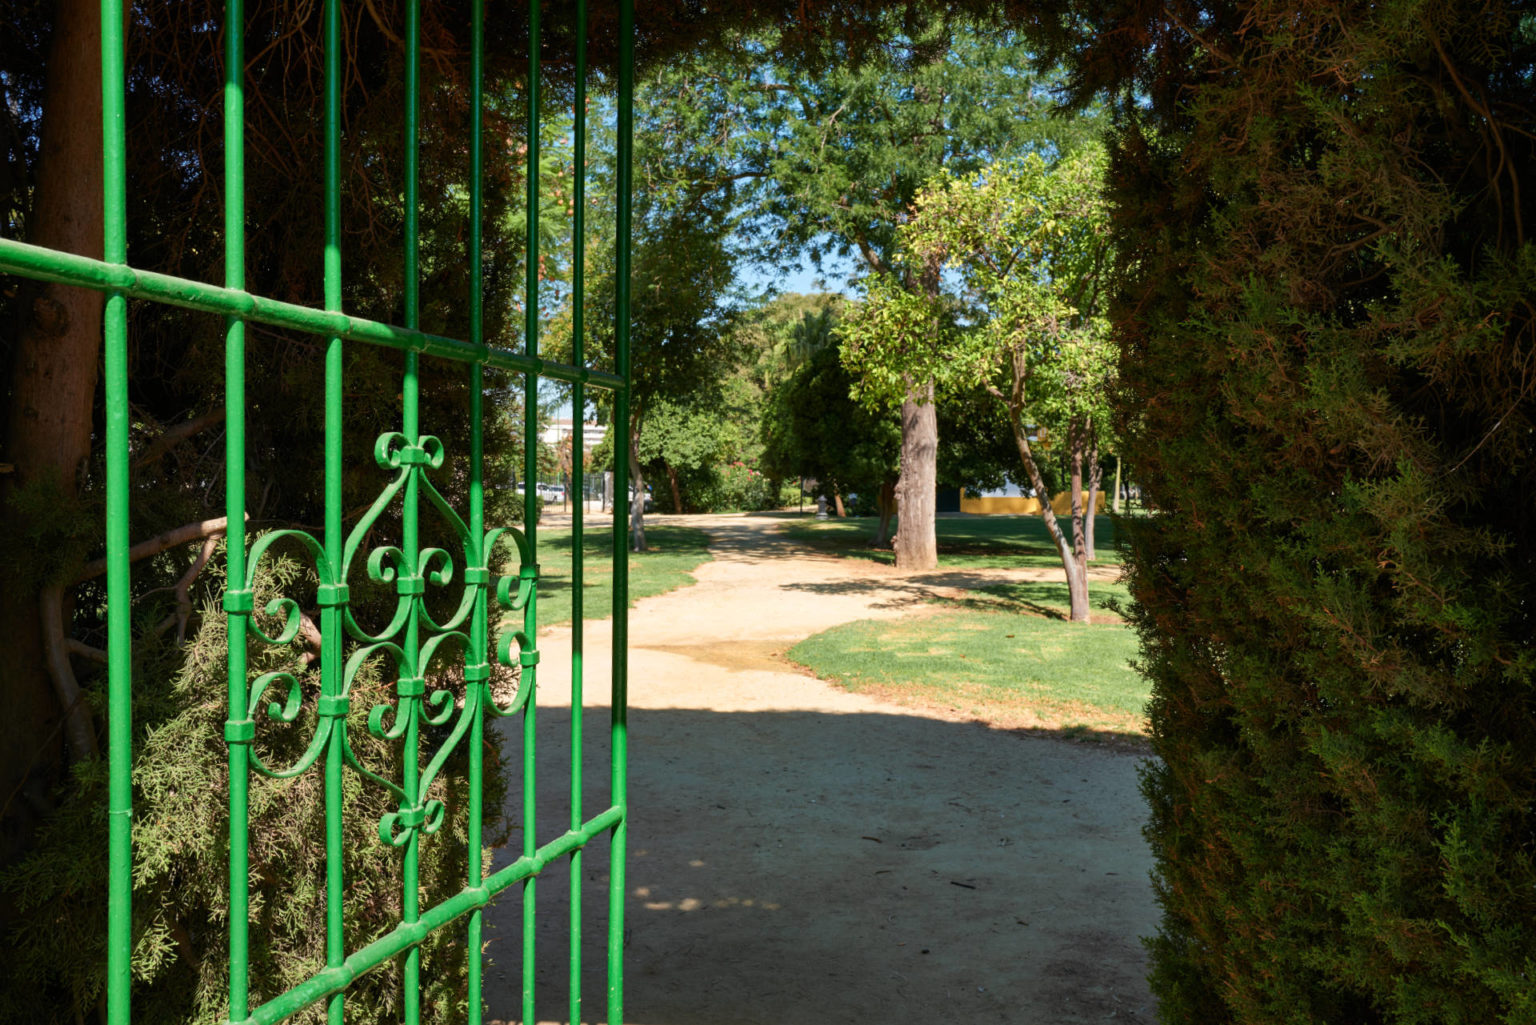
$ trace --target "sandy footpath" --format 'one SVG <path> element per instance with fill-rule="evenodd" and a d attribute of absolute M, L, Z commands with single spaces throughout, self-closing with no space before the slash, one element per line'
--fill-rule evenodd
<path fill-rule="evenodd" d="M 1156 925 L 1135 769 L 1142 756 L 1115 746 L 1073 743 L 924 713 L 825 685 L 784 661 L 782 653 L 803 637 L 852 619 L 923 614 L 925 598 L 991 579 L 1055 578 L 1044 571 L 963 571 L 903 577 L 878 564 L 819 556 L 778 536 L 769 518 L 686 517 L 711 535 L 715 560 L 699 568 L 697 585 L 640 602 L 630 615 L 630 804 L 625 1019 L 633 1025 L 820 1025 L 869 1021 L 1058 1023 L 1155 1021 L 1140 942 Z M 537 726 L 540 844 L 561 833 L 570 820 L 570 628 L 542 633 Z M 566 1021 L 570 868 L 562 862 L 537 881 L 539 1020 Z M 589 816 L 608 805 L 609 622 L 585 624 L 584 812 Z M 604 1021 L 607 844 L 599 840 L 584 855 L 583 1021 Z M 493 1020 L 518 1019 L 521 902 L 514 888 L 487 913 L 492 941 L 487 997 Z M 508 723 L 503 755 L 521 762 L 521 728 Z M 515 833 L 505 862 L 522 846 Z"/>

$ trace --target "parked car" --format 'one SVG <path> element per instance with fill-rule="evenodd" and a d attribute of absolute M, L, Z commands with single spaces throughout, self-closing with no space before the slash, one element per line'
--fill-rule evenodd
<path fill-rule="evenodd" d="M 557 484 L 542 483 L 537 486 L 537 492 L 545 503 L 562 502 L 565 497 L 565 489 L 563 485 Z"/>

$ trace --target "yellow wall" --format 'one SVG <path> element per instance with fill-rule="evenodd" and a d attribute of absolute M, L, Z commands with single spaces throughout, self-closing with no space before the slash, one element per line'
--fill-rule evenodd
<path fill-rule="evenodd" d="M 1039 515 L 1041 510 L 1039 499 L 1032 497 L 985 497 L 975 498 L 962 494 L 961 503 L 961 512 L 992 515 Z M 1066 516 L 1071 514 L 1069 493 L 1064 491 L 1054 496 L 1051 503 L 1053 512 L 1059 516 Z M 1105 507 L 1105 494 L 1102 490 L 1095 493 L 1095 513 L 1102 513 Z M 1083 495 L 1086 503 L 1086 491 Z"/>

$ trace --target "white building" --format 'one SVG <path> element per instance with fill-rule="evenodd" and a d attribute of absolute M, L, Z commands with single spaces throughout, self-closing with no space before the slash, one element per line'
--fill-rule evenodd
<path fill-rule="evenodd" d="M 574 434 L 574 421 L 568 417 L 549 420 L 539 434 L 539 438 L 542 443 L 559 448 Z M 588 422 L 583 424 L 583 445 L 586 454 L 590 454 L 593 448 L 604 439 L 607 429 L 605 425 Z"/>

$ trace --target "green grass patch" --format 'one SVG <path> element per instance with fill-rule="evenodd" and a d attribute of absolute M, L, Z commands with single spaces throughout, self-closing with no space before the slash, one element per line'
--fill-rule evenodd
<path fill-rule="evenodd" d="M 646 534 L 649 550 L 641 553 L 629 552 L 629 593 L 631 601 L 664 593 L 695 583 L 691 572 L 712 558 L 707 549 L 709 535 L 697 529 L 672 525 L 647 527 Z M 573 594 L 572 562 L 574 551 L 572 531 L 567 528 L 540 530 L 537 536 L 539 551 L 538 619 L 541 627 L 566 622 L 572 618 Z M 583 531 L 583 612 L 585 619 L 604 619 L 612 616 L 613 588 L 613 533 L 607 526 Z"/>
<path fill-rule="evenodd" d="M 1068 624 L 1059 620 L 980 609 L 959 609 L 919 618 L 859 621 L 832 628 L 794 645 L 787 656 L 823 678 L 847 688 L 920 704 L 940 704 L 1000 725 L 1027 725 L 1076 733 L 1101 732 L 1136 735 L 1144 734 L 1144 710 L 1151 693 L 1145 680 L 1128 665 L 1136 653 L 1136 636 L 1121 624 Z"/>
<path fill-rule="evenodd" d="M 940 566 L 955 568 L 1016 568 L 1021 566 L 1060 567 L 1060 558 L 1040 516 L 990 516 L 949 514 L 935 520 Z M 869 548 L 878 521 L 873 518 L 851 518 L 816 521 L 813 516 L 775 514 L 783 523 L 782 534 L 811 548 L 827 553 L 891 564 L 895 561 L 893 551 Z M 1095 517 L 1095 542 L 1097 558 L 1093 564 L 1119 564 L 1119 554 L 1115 547 L 1116 525 L 1107 513 Z M 1070 519 L 1061 519 L 1061 526 L 1070 533 Z"/>
<path fill-rule="evenodd" d="M 1064 579 L 1057 581 L 1021 581 L 985 585 L 970 592 L 972 596 L 953 603 L 967 608 L 1030 614 L 1064 620 L 1070 607 L 1069 588 Z M 1107 613 L 1122 617 L 1131 602 L 1129 591 L 1123 583 L 1092 580 L 1088 583 L 1091 614 Z"/>

